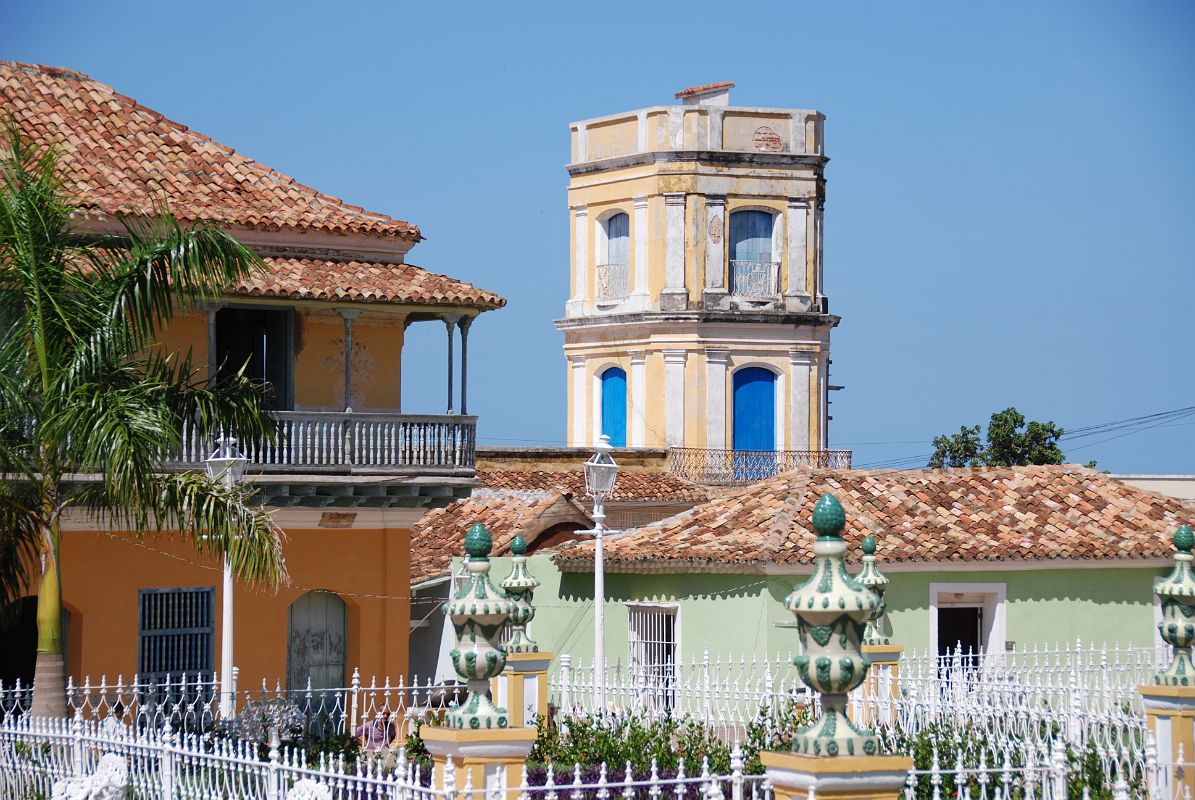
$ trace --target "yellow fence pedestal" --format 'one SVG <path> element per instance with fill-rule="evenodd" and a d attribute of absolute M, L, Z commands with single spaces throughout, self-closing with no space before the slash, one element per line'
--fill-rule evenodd
<path fill-rule="evenodd" d="M 1195 704 L 1195 686 L 1176 686 L 1144 685 L 1139 687 L 1149 728 L 1155 739 L 1159 766 L 1158 775 L 1149 777 L 1158 796 L 1172 797 L 1183 796 L 1184 789 L 1195 797 Z"/>
<path fill-rule="evenodd" d="M 901 797 L 908 773 L 912 766 L 911 756 L 870 756 L 816 757 L 787 752 L 761 752 L 760 758 L 769 780 L 773 786 L 776 800 L 805 800 L 814 796 L 819 800 L 897 800 Z"/>
<path fill-rule="evenodd" d="M 468 782 L 478 792 L 484 790 L 487 798 L 503 791 L 509 800 L 517 797 L 521 781 L 522 768 L 536 738 L 536 730 L 525 727 L 473 730 L 426 726 L 421 729 L 421 736 L 433 760 L 433 787 L 441 792 L 451 788 L 462 792 Z M 453 764 L 452 786 L 446 786 L 446 765 L 450 757 Z"/>
<path fill-rule="evenodd" d="M 862 705 L 857 722 L 866 727 L 890 724 L 894 716 L 895 708 L 894 701 L 900 697 L 900 660 L 905 649 L 903 645 L 890 644 L 878 645 L 870 645 L 864 644 L 861 652 L 872 661 L 864 682 L 858 690 L 862 700 Z"/>
<path fill-rule="evenodd" d="M 506 666 L 503 672 L 491 680 L 492 691 L 495 702 L 498 706 L 507 708 L 512 728 L 528 726 L 534 729 L 538 718 L 546 719 L 548 712 L 548 671 L 555 654 L 547 652 L 532 652 L 528 653 L 507 653 Z"/>

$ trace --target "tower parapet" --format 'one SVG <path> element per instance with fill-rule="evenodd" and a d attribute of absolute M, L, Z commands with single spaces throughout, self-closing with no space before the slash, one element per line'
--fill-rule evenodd
<path fill-rule="evenodd" d="M 565 335 L 565 354 L 569 363 L 569 444 L 588 447 L 604 431 L 616 446 L 677 447 L 752 451 L 825 450 L 830 332 L 839 319 L 829 313 L 822 280 L 822 219 L 825 190 L 824 116 L 815 110 L 733 106 L 728 82 L 678 91 L 675 105 L 651 107 L 573 123 L 569 192 L 571 225 L 570 296 L 557 326 Z"/>

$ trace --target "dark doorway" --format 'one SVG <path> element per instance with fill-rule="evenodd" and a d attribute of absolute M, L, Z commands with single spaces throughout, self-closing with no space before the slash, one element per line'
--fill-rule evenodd
<path fill-rule="evenodd" d="M 233 375 L 243 368 L 245 377 L 269 387 L 269 407 L 275 410 L 291 410 L 293 406 L 293 388 L 292 315 L 290 310 L 271 310 L 233 307 L 218 310 L 216 320 L 216 349 L 221 375 Z"/>
<path fill-rule="evenodd" d="M 0 683 L 6 688 L 12 687 L 19 678 L 23 687 L 32 687 L 35 668 L 37 644 L 37 598 L 31 595 L 14 602 L 13 616 L 8 620 L 10 624 L 0 629 Z M 63 608 L 62 615 L 62 637 L 65 662 L 67 643 L 69 639 L 69 613 Z"/>
<path fill-rule="evenodd" d="M 961 648 L 963 654 L 976 654 L 980 651 L 982 642 L 982 607 L 939 607 L 938 612 L 937 643 L 937 651 L 940 657 Z"/>

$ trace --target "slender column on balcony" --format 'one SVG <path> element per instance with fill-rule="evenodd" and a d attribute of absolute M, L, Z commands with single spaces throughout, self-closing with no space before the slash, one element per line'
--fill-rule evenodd
<path fill-rule="evenodd" d="M 588 301 L 588 246 L 587 241 L 588 219 L 588 210 L 586 205 L 573 206 L 574 226 L 574 255 L 573 278 L 573 294 L 566 307 L 566 314 L 571 317 L 584 315 Z M 584 161 L 583 155 L 579 160 Z M 583 131 L 579 134 L 583 137 Z"/>
<path fill-rule="evenodd" d="M 687 306 L 687 290 L 685 286 L 685 223 L 686 195 L 682 192 L 664 194 L 665 202 L 665 284 L 661 297 L 661 310 L 669 311 L 684 310 Z"/>
<path fill-rule="evenodd" d="M 351 368 L 353 340 L 353 322 L 362 312 L 357 309 L 338 309 L 338 313 L 342 318 L 344 325 L 344 412 L 351 412 L 352 382 L 352 372 Z"/>
<path fill-rule="evenodd" d="M 684 349 L 667 349 L 662 351 L 665 364 L 664 398 L 665 406 L 665 442 L 668 447 L 683 447 L 685 442 L 685 369 L 687 353 Z"/>
<path fill-rule="evenodd" d="M 712 348 L 705 351 L 707 366 L 707 449 L 727 449 L 726 424 L 726 376 L 730 350 L 721 348 Z"/>
<path fill-rule="evenodd" d="M 812 368 L 818 353 L 794 348 L 789 351 L 791 379 L 790 398 L 790 449 L 800 451 L 811 449 L 810 432 L 810 377 Z"/>
<path fill-rule="evenodd" d="M 649 306 L 648 285 L 648 245 L 649 237 L 648 196 L 638 196 L 633 199 L 634 208 L 633 229 L 633 246 L 634 288 L 631 295 L 634 309 L 643 310 Z"/>
<path fill-rule="evenodd" d="M 585 420 L 585 414 L 587 394 L 585 388 L 585 359 L 582 355 L 566 355 L 570 370 L 572 387 L 571 400 L 571 431 L 568 444 L 572 447 L 588 446 L 590 437 L 586 435 Z"/>
<path fill-rule="evenodd" d="M 707 195 L 705 199 L 706 203 L 706 251 L 703 305 L 707 308 L 717 308 L 725 305 L 726 291 L 724 246 L 725 222 L 725 208 L 726 200 L 724 195 Z"/>
<path fill-rule="evenodd" d="M 459 321 L 459 326 L 461 334 L 461 370 L 460 381 L 461 385 L 460 394 L 460 399 L 461 415 L 467 415 L 467 361 L 468 353 L 467 344 L 468 332 L 474 317 L 470 316 L 465 316 Z"/>
<path fill-rule="evenodd" d="M 809 259 L 808 248 L 809 202 L 807 198 L 790 198 L 788 202 L 787 219 L 788 246 L 787 251 L 787 268 L 786 272 L 787 284 L 784 294 L 785 308 L 790 311 L 805 311 L 810 309 L 811 298 L 808 289 L 808 273 Z"/>
<path fill-rule="evenodd" d="M 646 351 L 630 351 L 630 395 L 631 399 L 630 408 L 630 447 L 642 447 L 646 445 L 646 410 L 647 402 L 646 379 Z"/>
<path fill-rule="evenodd" d="M 453 406 L 454 382 L 453 378 L 454 368 L 454 331 L 462 315 L 457 314 L 443 314 L 439 316 L 445 322 L 447 334 L 447 414 L 451 415 L 455 412 Z"/>
<path fill-rule="evenodd" d="M 217 315 L 222 306 L 214 303 L 205 305 L 207 328 L 207 369 L 208 379 L 212 381 L 216 378 L 219 366 L 217 348 Z"/>

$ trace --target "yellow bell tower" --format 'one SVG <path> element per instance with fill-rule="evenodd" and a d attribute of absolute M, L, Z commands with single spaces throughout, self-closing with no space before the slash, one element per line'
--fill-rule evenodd
<path fill-rule="evenodd" d="M 568 441 L 571 446 L 590 446 L 605 432 L 616 446 L 693 448 L 709 451 L 824 451 L 826 447 L 829 335 L 839 318 L 830 314 L 822 288 L 822 213 L 824 194 L 823 114 L 812 110 L 731 106 L 729 82 L 678 91 L 677 104 L 647 108 L 573 123 L 568 198 L 571 222 L 571 294 L 557 328 L 564 333 L 568 375 Z"/>

